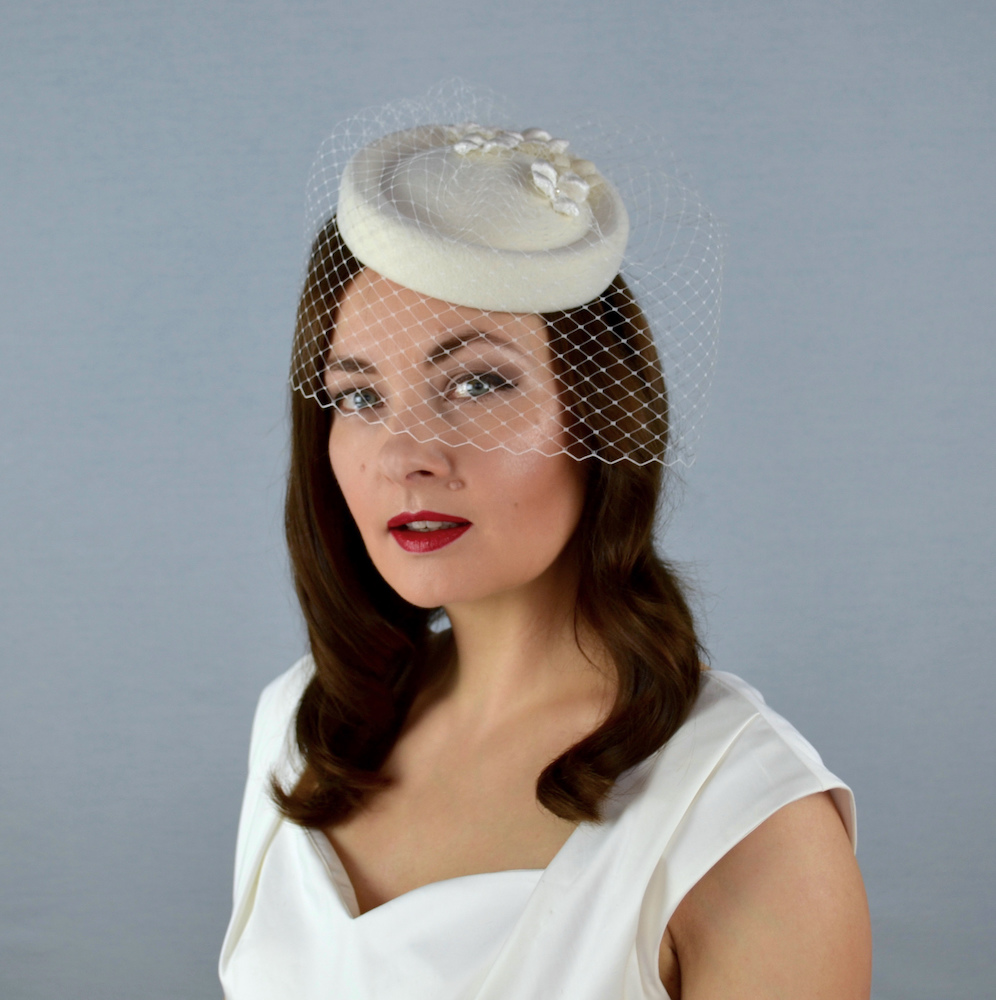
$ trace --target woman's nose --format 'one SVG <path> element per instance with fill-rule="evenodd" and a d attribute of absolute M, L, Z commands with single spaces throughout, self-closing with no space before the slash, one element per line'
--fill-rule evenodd
<path fill-rule="evenodd" d="M 422 425 L 410 427 L 393 419 L 388 425 L 388 433 L 384 435 L 378 459 L 381 471 L 386 477 L 400 484 L 410 483 L 414 480 L 430 477 L 452 477 L 453 465 L 445 445 L 436 438 L 427 439 L 426 427 Z"/>

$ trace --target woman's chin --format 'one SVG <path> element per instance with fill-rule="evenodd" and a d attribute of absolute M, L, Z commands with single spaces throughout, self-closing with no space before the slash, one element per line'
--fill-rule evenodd
<path fill-rule="evenodd" d="M 467 579 L 451 566 L 448 571 L 440 566 L 436 572 L 422 572 L 415 574 L 381 572 L 386 581 L 397 594 L 409 603 L 420 608 L 429 609 L 479 602 L 514 588 L 515 584 L 503 579 L 484 579 L 480 572 L 471 573 Z"/>
<path fill-rule="evenodd" d="M 454 587 L 452 583 L 438 586 L 415 586 L 408 583 L 398 584 L 388 581 L 392 588 L 408 603 L 420 608 L 431 609 L 450 606 L 470 601 L 474 601 L 487 597 L 487 593 L 472 592 L 465 588 Z"/>
<path fill-rule="evenodd" d="M 446 602 L 442 600 L 436 600 L 421 593 L 407 593 L 399 590 L 397 591 L 402 598 L 410 604 L 423 609 L 428 610 L 444 607 Z"/>

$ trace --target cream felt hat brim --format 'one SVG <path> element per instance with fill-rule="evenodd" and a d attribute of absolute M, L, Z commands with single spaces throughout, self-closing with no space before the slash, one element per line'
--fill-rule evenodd
<path fill-rule="evenodd" d="M 470 125 L 427 125 L 392 133 L 360 149 L 346 165 L 340 182 L 337 217 L 343 240 L 358 261 L 393 281 L 431 297 L 464 306 L 502 312 L 539 313 L 571 309 L 600 296 L 620 270 L 629 232 L 629 216 L 617 190 L 591 163 L 568 154 L 567 143 L 535 128 L 521 133 Z"/>

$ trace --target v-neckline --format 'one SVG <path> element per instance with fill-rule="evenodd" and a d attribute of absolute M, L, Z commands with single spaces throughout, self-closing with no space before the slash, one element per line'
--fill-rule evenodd
<path fill-rule="evenodd" d="M 474 873 L 435 880 L 415 887 L 361 913 L 355 891 L 344 865 L 328 837 L 321 830 L 300 827 L 322 864 L 336 892 L 345 913 L 351 921 L 359 921 L 404 904 L 424 891 L 434 891 L 436 887 L 466 882 L 470 880 L 531 877 L 534 889 L 555 864 L 568 854 L 573 844 L 579 840 L 582 829 L 596 825 L 588 822 L 581 822 L 571 833 L 545 868 L 516 868 Z"/>
<path fill-rule="evenodd" d="M 476 873 L 431 881 L 407 891 L 361 913 L 353 885 L 343 864 L 329 838 L 320 830 L 302 827 L 297 828 L 306 834 L 311 847 L 321 862 L 335 890 L 345 915 L 353 922 L 375 918 L 383 911 L 389 911 L 425 891 L 433 891 L 435 887 L 477 879 L 494 879 L 530 876 L 534 877 L 533 892 L 540 883 L 550 881 L 560 869 L 569 866 L 572 856 L 582 851 L 594 833 L 602 830 L 624 810 L 630 799 L 649 774 L 662 748 L 619 775 L 603 806 L 603 821 L 582 821 L 574 829 L 545 868 L 529 869 L 507 869 Z"/>

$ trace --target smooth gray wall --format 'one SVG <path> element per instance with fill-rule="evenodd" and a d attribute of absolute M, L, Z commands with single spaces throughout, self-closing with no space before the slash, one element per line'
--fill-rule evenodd
<path fill-rule="evenodd" d="M 0 996 L 11 999 L 218 997 L 213 963 L 227 919 L 234 834 L 252 709 L 259 688 L 303 651 L 280 534 L 289 335 L 302 260 L 303 185 L 318 142 L 346 114 L 456 74 L 506 93 L 532 124 L 572 112 L 629 110 L 665 132 L 730 234 L 720 365 L 696 465 L 665 546 L 695 568 L 713 663 L 746 676 L 809 737 L 858 794 L 860 853 L 875 921 L 877 1000 L 981 1000 L 996 983 L 993 616 L 994 372 L 994 6 L 985 2 L 595 2 L 361 3 L 105 0 L 96 4 L 5 0 L 0 8 L 0 559 L 0 775 Z"/>

